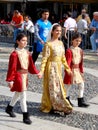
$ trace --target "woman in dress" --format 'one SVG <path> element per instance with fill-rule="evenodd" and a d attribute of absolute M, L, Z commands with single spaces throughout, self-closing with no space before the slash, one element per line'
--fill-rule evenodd
<path fill-rule="evenodd" d="M 64 55 L 65 53 L 63 44 L 61 40 L 59 40 L 59 39 L 61 35 L 61 27 L 58 23 L 54 23 L 49 33 L 47 40 L 47 42 L 44 47 L 43 52 L 43 56 L 41 64 L 41 70 L 40 68 L 39 78 L 41 78 L 44 74 L 43 83 L 43 92 L 41 104 L 41 111 L 47 113 L 56 111 L 65 112 L 63 113 L 68 114 L 72 112 L 72 107 L 69 102 L 66 98 L 66 89 L 65 91 L 62 75 L 62 65 L 64 65 L 64 70 L 65 68 L 69 75 L 71 74 L 71 71 L 68 65 L 67 64 L 66 59 Z"/>

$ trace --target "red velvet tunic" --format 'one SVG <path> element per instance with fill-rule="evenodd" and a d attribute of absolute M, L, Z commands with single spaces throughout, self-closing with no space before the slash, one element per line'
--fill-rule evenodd
<path fill-rule="evenodd" d="M 68 64 L 71 70 L 72 70 L 74 65 L 75 65 L 73 62 L 73 54 L 71 49 L 70 48 L 66 50 L 66 52 L 65 56 Z M 68 85 L 72 84 L 72 79 L 73 77 L 69 75 L 68 74 L 65 69 L 64 83 L 65 84 L 70 84 Z M 83 51 L 80 49 L 81 60 L 79 64 L 78 65 L 78 66 L 80 73 L 83 73 Z"/>
<path fill-rule="evenodd" d="M 8 71 L 7 74 L 6 81 L 10 82 L 13 81 L 14 83 L 12 89 L 11 87 L 11 91 L 23 92 L 22 91 L 24 90 L 22 86 L 23 82 L 22 81 L 22 73 L 19 71 L 24 69 L 26 68 L 22 68 L 20 63 L 18 55 L 16 51 L 13 51 L 10 56 L 9 61 Z M 32 74 L 38 74 L 39 71 L 37 70 L 33 62 L 31 55 L 28 53 L 28 55 L 27 59 L 29 64 L 28 63 L 28 67 L 27 71 Z M 26 80 L 26 88 L 27 86 L 27 78 Z"/>

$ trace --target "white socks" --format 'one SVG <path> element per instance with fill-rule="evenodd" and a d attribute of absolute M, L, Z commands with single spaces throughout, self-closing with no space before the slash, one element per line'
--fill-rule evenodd
<path fill-rule="evenodd" d="M 20 98 L 20 104 L 22 111 L 23 112 L 27 112 L 27 108 L 26 99 L 26 91 L 22 92 L 15 92 L 15 93 L 9 105 L 12 106 L 14 106 L 18 100 L 19 96 Z"/>
<path fill-rule="evenodd" d="M 83 97 L 84 89 L 84 83 L 81 83 L 78 85 L 79 89 L 79 98 L 82 98 Z"/>
<path fill-rule="evenodd" d="M 83 97 L 84 89 L 84 82 L 79 84 L 78 83 L 79 94 L 79 98 L 82 98 Z M 69 85 L 65 84 L 66 92 L 66 97 L 70 96 L 70 90 L 72 86 L 73 85 Z"/>
<path fill-rule="evenodd" d="M 69 85 L 65 84 L 66 92 L 66 96 L 67 98 L 70 94 L 70 92 L 69 92 L 71 88 L 71 85 Z"/>

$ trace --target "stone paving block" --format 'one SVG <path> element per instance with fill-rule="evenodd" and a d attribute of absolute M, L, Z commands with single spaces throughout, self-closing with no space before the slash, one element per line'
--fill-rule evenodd
<path fill-rule="evenodd" d="M 74 110 L 80 112 L 87 113 L 91 114 L 98 115 L 98 111 L 97 113 L 98 109 L 98 104 L 96 104 L 96 102 L 98 103 L 98 96 L 94 98 L 95 99 L 90 100 L 89 104 L 91 105 L 87 108 L 82 108 L 77 106 L 77 101 L 76 100 L 72 100 L 72 101 L 74 105 Z M 39 103 L 41 102 L 41 97 L 42 95 L 38 93 L 34 92 L 27 91 L 27 101 Z M 5 95 L 6 93 L 6 96 L 12 97 L 14 93 L 10 92 L 8 87 L 0 86 L 0 89 L 3 91 L 0 91 L 0 95 Z M 93 101 L 97 101 L 95 102 Z"/>
<path fill-rule="evenodd" d="M 0 130 L 4 130 L 2 129 L 7 130 L 52 130 L 50 129 L 57 130 L 81 130 L 83 129 L 67 126 L 66 124 L 62 124 L 51 121 L 39 119 L 35 117 L 31 116 L 32 123 L 31 125 L 27 125 L 22 122 L 22 114 L 16 114 L 16 118 L 12 118 L 7 115 L 4 111 L 0 109 L 0 128 L 1 128 Z"/>

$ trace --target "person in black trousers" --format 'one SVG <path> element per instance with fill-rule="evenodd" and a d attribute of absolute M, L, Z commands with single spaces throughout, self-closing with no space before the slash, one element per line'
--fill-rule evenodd
<path fill-rule="evenodd" d="M 49 10 L 48 9 L 44 9 L 44 11 L 43 9 L 41 13 L 42 17 L 39 19 L 38 19 L 35 25 L 35 34 L 34 32 L 35 36 L 35 40 L 34 38 L 35 44 L 34 42 L 34 47 L 32 55 L 33 61 L 35 63 L 40 53 L 41 52 L 42 52 L 44 45 L 45 44 L 47 39 L 48 33 L 52 25 L 50 21 L 48 20 L 49 16 Z"/>
<path fill-rule="evenodd" d="M 24 23 L 22 25 L 22 29 L 27 36 L 29 36 L 29 50 L 31 53 L 33 49 L 34 39 L 34 25 L 29 16 L 27 15 L 25 16 L 24 17 Z"/>

